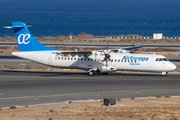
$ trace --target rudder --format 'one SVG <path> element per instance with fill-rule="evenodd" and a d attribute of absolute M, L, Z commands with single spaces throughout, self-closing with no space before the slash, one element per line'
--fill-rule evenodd
<path fill-rule="evenodd" d="M 25 24 L 21 22 L 12 22 L 12 25 L 14 26 L 6 27 L 7 28 L 13 28 L 15 33 L 16 39 L 18 45 L 19 51 L 24 51 L 22 52 L 29 51 L 51 51 L 55 50 L 58 51 L 56 50 L 60 51 L 60 50 L 53 48 L 45 46 L 42 44 L 31 35 L 27 27 L 30 27 L 25 25 L 27 24 Z"/>

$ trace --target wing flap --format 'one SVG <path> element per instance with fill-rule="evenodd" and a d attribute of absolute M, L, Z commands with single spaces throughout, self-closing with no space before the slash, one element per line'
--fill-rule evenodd
<path fill-rule="evenodd" d="M 74 55 L 83 56 L 87 56 L 85 57 L 92 55 L 92 52 L 90 51 L 64 51 L 60 52 L 53 52 L 53 54 L 61 54 L 67 56 L 67 55 L 76 56 Z"/>

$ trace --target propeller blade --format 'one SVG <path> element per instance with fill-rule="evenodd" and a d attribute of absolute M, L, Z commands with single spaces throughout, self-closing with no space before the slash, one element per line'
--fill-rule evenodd
<path fill-rule="evenodd" d="M 103 49 L 104 54 L 106 54 L 104 50 Z"/>
<path fill-rule="evenodd" d="M 134 45 L 135 41 L 133 41 L 132 48 Z"/>
<path fill-rule="evenodd" d="M 107 47 L 107 53 L 108 51 L 109 41 L 108 40 Z"/>
<path fill-rule="evenodd" d="M 134 49 L 130 50 L 130 53 L 135 53 L 135 52 L 137 49 L 132 50 Z M 135 41 L 133 41 L 132 47 L 134 47 L 134 45 Z"/>

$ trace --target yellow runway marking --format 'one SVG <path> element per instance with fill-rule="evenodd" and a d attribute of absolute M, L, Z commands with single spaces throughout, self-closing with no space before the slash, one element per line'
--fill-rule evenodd
<path fill-rule="evenodd" d="M 35 99 L 35 100 L 39 98 L 43 98 L 48 97 L 46 98 L 51 97 L 56 97 L 65 96 L 80 95 L 85 95 L 92 94 L 97 95 L 97 92 L 85 92 L 83 93 L 72 93 L 64 94 L 50 95 L 35 96 L 29 96 L 15 97 L 4 98 L 0 98 L 0 100 L 16 99 L 24 99 L 31 98 Z M 124 91 L 124 93 L 128 92 L 132 92 L 137 93 L 137 90 L 121 90 L 123 91 L 106 91 L 98 92 L 99 96 L 100 95 L 103 93 L 123 93 Z M 153 90 L 138 90 L 140 92 L 146 92 L 161 91 L 180 91 L 180 89 L 155 89 Z"/>
<path fill-rule="evenodd" d="M 36 96 L 36 98 L 39 97 L 55 97 L 64 96 L 79 95 L 95 94 L 97 94 L 97 92 L 96 92 L 86 92 L 82 93 L 73 93 L 65 94 L 51 95 L 40 96 Z M 146 92 L 161 91 L 180 91 L 180 89 L 155 89 L 153 90 L 138 90 L 138 92 Z M 103 93 L 114 93 L 129 92 L 135 92 L 136 94 L 137 90 L 123 90 L 121 91 L 106 91 L 98 92 L 98 94 Z M 29 97 L 33 97 L 35 96 L 31 96 Z"/>
<path fill-rule="evenodd" d="M 52 81 L 54 80 L 48 81 L 38 81 L 26 82 L 22 81 L 24 82 L 16 82 L 12 83 L 14 82 L 8 83 L 0 83 L 3 84 L 22 84 L 35 83 L 50 83 L 48 82 L 53 83 L 61 83 L 66 82 L 64 83 L 71 82 L 86 82 L 99 81 L 105 81 L 103 80 L 85 80 L 81 79 L 83 80 L 71 80 L 57 81 Z M 116 81 L 118 81 L 117 79 Z"/>

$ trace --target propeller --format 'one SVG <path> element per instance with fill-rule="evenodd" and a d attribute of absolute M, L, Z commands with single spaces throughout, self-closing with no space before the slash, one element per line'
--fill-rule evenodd
<path fill-rule="evenodd" d="M 112 50 L 108 53 L 108 51 L 109 41 L 107 44 L 107 54 L 103 49 L 104 55 L 105 53 L 104 61 L 106 61 L 106 68 L 108 64 L 108 60 L 110 60 L 111 55 L 110 54 Z"/>
<path fill-rule="evenodd" d="M 132 49 L 131 48 L 130 53 L 136 53 L 134 52 L 138 49 Z M 134 47 L 134 45 L 135 41 L 133 41 L 132 47 Z M 129 47 L 129 46 L 128 45 L 128 47 Z"/>

